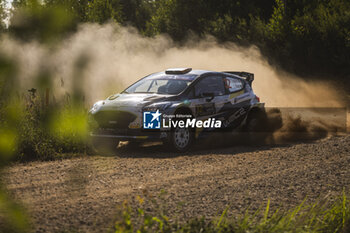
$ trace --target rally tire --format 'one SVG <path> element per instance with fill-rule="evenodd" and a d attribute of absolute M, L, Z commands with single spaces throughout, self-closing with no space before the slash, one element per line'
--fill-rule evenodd
<path fill-rule="evenodd" d="M 269 124 L 266 112 L 261 110 L 257 111 L 253 111 L 249 114 L 244 127 L 243 130 L 245 137 L 246 142 L 250 144 L 265 144 L 266 140 L 269 136 L 270 135 L 269 130 Z"/>
<path fill-rule="evenodd" d="M 174 128 L 169 134 L 168 138 L 165 140 L 164 145 L 166 148 L 179 153 L 188 151 L 192 145 L 194 140 L 194 134 L 193 129 L 189 128 Z"/>

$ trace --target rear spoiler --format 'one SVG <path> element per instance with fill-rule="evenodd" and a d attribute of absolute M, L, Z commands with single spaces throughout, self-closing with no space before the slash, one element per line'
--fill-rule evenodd
<path fill-rule="evenodd" d="M 254 82 L 254 74 L 252 73 L 237 71 L 225 71 L 222 73 L 227 73 L 237 75 L 243 78 L 248 82 L 251 87 L 252 85 L 253 80 Z"/>

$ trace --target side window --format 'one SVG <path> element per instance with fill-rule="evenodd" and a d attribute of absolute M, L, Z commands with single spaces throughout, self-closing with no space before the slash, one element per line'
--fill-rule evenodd
<path fill-rule="evenodd" d="M 225 88 L 223 80 L 223 78 L 219 76 L 208 76 L 210 77 L 206 77 L 199 81 L 195 86 L 195 97 L 201 97 L 205 96 L 202 94 L 207 93 L 213 93 L 215 97 L 216 96 L 224 95 L 225 93 Z"/>
<path fill-rule="evenodd" d="M 187 98 L 191 99 L 195 98 L 195 95 L 194 88 L 191 88 L 188 93 Z"/>
<path fill-rule="evenodd" d="M 243 81 L 237 78 L 230 77 L 226 77 L 224 78 L 225 86 L 225 87 L 230 93 L 238 91 L 242 89 L 243 89 L 244 85 Z"/>

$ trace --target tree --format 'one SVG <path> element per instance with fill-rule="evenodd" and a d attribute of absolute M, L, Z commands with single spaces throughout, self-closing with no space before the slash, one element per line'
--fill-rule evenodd
<path fill-rule="evenodd" d="M 122 8 L 122 19 L 124 23 L 124 25 L 130 25 L 135 27 L 141 31 L 145 31 L 147 22 L 150 20 L 152 15 L 155 10 L 155 1 L 151 0 L 120 0 L 120 1 Z"/>
<path fill-rule="evenodd" d="M 8 19 L 8 14 L 6 6 L 6 1 L 4 0 L 0 0 L 0 30 L 1 32 L 5 31 L 7 26 L 6 27 L 6 22 Z"/>
<path fill-rule="evenodd" d="M 119 0 L 94 0 L 88 3 L 87 16 L 88 21 L 102 23 L 108 22 L 106 21 L 111 20 L 120 23 L 122 22 L 122 6 Z"/>
<path fill-rule="evenodd" d="M 70 14 L 74 15 L 75 19 L 79 22 L 86 22 L 88 21 L 87 16 L 87 12 L 90 0 L 44 0 L 44 5 L 48 6 L 49 7 L 60 7 L 66 9 L 66 11 Z"/>
<path fill-rule="evenodd" d="M 25 41 L 29 41 L 35 39 L 39 40 L 40 42 L 49 43 L 58 41 L 71 32 L 75 31 L 76 25 L 73 15 L 69 13 L 66 9 L 60 6 L 52 6 L 44 5 L 35 0 L 30 0 L 26 1 L 22 0 L 20 1 L 16 1 L 13 9 L 9 27 L 10 34 Z"/>
<path fill-rule="evenodd" d="M 184 38 L 189 31 L 191 31 L 199 35 L 200 35 L 204 32 L 208 22 L 214 14 L 210 8 L 205 0 L 160 0 L 156 2 L 156 11 L 147 26 L 147 33 L 150 35 L 154 35 L 160 33 L 168 33 L 172 38 L 176 40 L 180 40 Z"/>

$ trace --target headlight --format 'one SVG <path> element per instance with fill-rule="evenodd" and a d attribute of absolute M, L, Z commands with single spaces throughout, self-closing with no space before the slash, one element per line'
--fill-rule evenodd
<path fill-rule="evenodd" d="M 97 102 L 96 102 L 90 110 L 89 112 L 92 113 L 96 113 L 94 112 L 98 111 L 101 106 L 103 102 L 104 101 L 99 101 Z"/>

